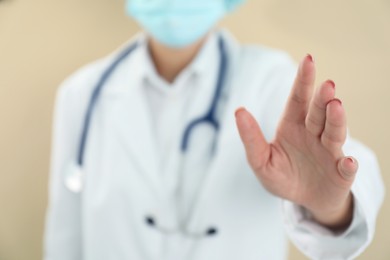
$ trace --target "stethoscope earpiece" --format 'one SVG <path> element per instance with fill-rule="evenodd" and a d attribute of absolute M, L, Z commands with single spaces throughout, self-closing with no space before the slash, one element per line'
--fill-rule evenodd
<path fill-rule="evenodd" d="M 211 227 L 206 231 L 206 235 L 208 236 L 212 236 L 217 235 L 218 232 L 217 228 L 213 227 Z"/>
<path fill-rule="evenodd" d="M 218 229 L 215 227 L 210 227 L 203 233 L 192 233 L 180 228 L 174 229 L 167 229 L 158 226 L 156 221 L 154 217 L 149 215 L 147 215 L 144 220 L 147 226 L 154 228 L 162 233 L 167 235 L 176 234 L 180 233 L 181 234 L 189 238 L 197 239 L 201 239 L 201 238 L 214 236 L 218 234 Z"/>
<path fill-rule="evenodd" d="M 156 224 L 154 218 L 151 216 L 146 216 L 145 219 L 146 224 L 150 226 L 156 226 Z"/>

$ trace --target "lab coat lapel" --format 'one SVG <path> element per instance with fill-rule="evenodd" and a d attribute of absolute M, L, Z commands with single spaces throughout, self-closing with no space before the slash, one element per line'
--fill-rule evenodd
<path fill-rule="evenodd" d="M 189 229 L 195 232 L 198 230 L 210 224 L 211 223 L 202 223 L 204 216 L 209 198 L 213 196 L 218 188 L 220 180 L 224 178 L 224 174 L 229 166 L 228 164 L 233 164 L 238 159 L 236 155 L 237 151 L 243 148 L 239 138 L 238 131 L 236 127 L 234 115 L 235 110 L 240 106 L 240 97 L 241 93 L 240 88 L 234 88 L 234 86 L 240 86 L 240 82 L 234 82 L 234 72 L 240 68 L 233 68 L 231 64 L 240 64 L 236 61 L 239 48 L 235 39 L 226 31 L 221 31 L 222 35 L 225 41 L 228 53 L 228 64 L 226 85 L 221 96 L 227 96 L 228 98 L 222 109 L 223 113 L 220 117 L 221 127 L 217 139 L 217 147 L 206 178 L 201 188 L 194 206 L 194 210 L 189 223 Z"/>
<path fill-rule="evenodd" d="M 113 119 L 115 133 L 119 141 L 126 153 L 128 153 L 129 159 L 137 169 L 137 174 L 140 174 L 140 178 L 144 178 L 147 182 L 155 191 L 160 192 L 161 188 L 161 182 L 159 181 L 158 170 L 158 160 L 156 146 L 155 136 L 153 133 L 153 127 L 150 112 L 145 95 L 144 90 L 137 80 L 130 80 L 134 85 L 130 86 L 126 86 L 126 91 L 121 91 L 113 105 L 112 113 L 111 115 Z"/>
<path fill-rule="evenodd" d="M 195 232 L 214 223 L 208 223 L 208 217 L 205 218 L 205 214 L 209 215 L 211 213 L 206 208 L 210 208 L 208 204 L 214 203 L 214 200 L 209 200 L 219 193 L 218 189 L 220 188 L 222 182 L 226 177 L 228 175 L 226 171 L 230 171 L 230 165 L 234 165 L 236 161 L 241 159 L 239 155 L 242 148 L 237 130 L 235 126 L 234 112 L 237 107 L 236 102 L 229 102 L 224 115 L 224 120 L 217 142 L 217 147 L 216 152 L 210 166 L 207 176 L 200 189 L 197 200 L 194 207 L 194 213 L 191 217 L 189 228 Z M 211 208 L 216 208 L 213 205 Z"/>

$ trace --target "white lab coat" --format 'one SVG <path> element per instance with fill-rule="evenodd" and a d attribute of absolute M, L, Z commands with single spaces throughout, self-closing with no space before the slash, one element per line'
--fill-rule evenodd
<path fill-rule="evenodd" d="M 218 146 L 193 207 L 191 217 L 186 228 L 189 232 L 200 232 L 214 226 L 219 231 L 216 235 L 194 240 L 181 234 L 167 235 L 145 224 L 145 215 L 156 214 L 164 225 L 175 228 L 175 205 L 172 201 L 172 196 L 162 184 L 146 104 L 144 93 L 138 87 L 132 87 L 138 64 L 132 61 L 131 55 L 115 72 L 105 86 L 94 112 L 86 149 L 82 191 L 78 193 L 71 192 L 64 183 L 71 165 L 75 163 L 86 107 L 93 89 L 103 71 L 113 62 L 116 52 L 80 70 L 63 83 L 58 93 L 55 116 L 49 204 L 47 216 L 45 239 L 45 260 L 119 260 L 129 259 L 150 260 L 154 259 L 185 260 L 232 260 L 287 259 L 287 234 L 302 252 L 314 259 L 347 259 L 355 257 L 369 244 L 373 237 L 376 217 L 384 196 L 384 190 L 375 156 L 371 151 L 356 141 L 349 139 L 344 147 L 346 154 L 356 156 L 360 166 L 353 188 L 355 207 L 353 224 L 341 234 L 334 234 L 310 220 L 299 207 L 270 195 L 259 183 L 248 166 L 242 144 L 235 126 L 234 112 L 237 107 L 244 106 L 257 117 L 268 140 L 272 139 L 296 72 L 296 66 L 285 53 L 264 47 L 246 46 L 239 45 L 227 32 L 222 31 L 229 57 L 227 100 L 220 117 L 221 129 L 217 141 Z"/>

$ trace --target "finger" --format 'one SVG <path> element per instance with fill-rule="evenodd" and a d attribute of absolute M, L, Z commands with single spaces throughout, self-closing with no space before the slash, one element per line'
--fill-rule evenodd
<path fill-rule="evenodd" d="M 320 136 L 323 131 L 325 126 L 326 116 L 326 108 L 328 103 L 334 98 L 335 92 L 335 85 L 332 80 L 328 80 L 323 83 L 317 90 L 310 104 L 308 114 L 305 121 L 306 127 L 310 133 L 316 136 Z"/>
<path fill-rule="evenodd" d="M 243 108 L 237 109 L 235 114 L 236 118 L 236 122 L 239 132 L 240 136 L 245 148 L 248 161 L 251 166 L 255 171 L 261 169 L 266 163 L 269 157 L 270 151 L 269 145 L 266 140 L 258 124 L 253 116 L 247 111 Z"/>
<path fill-rule="evenodd" d="M 338 169 L 340 174 L 342 178 L 348 181 L 353 181 L 353 179 L 354 179 L 358 169 L 358 164 L 357 160 L 352 157 L 348 156 L 349 157 L 344 157 L 338 161 Z"/>
<path fill-rule="evenodd" d="M 345 141 L 346 137 L 346 118 L 344 109 L 342 103 L 339 99 L 335 98 L 328 103 L 326 111 L 326 121 L 324 130 L 321 136 L 321 140 L 323 145 L 328 148 L 329 152 L 336 152 L 341 151 L 341 148 Z"/>
<path fill-rule="evenodd" d="M 311 55 L 307 55 L 300 64 L 295 81 L 288 100 L 284 116 L 284 119 L 296 123 L 304 123 L 308 108 L 310 100 L 312 96 L 315 78 L 315 67 L 313 59 Z"/>

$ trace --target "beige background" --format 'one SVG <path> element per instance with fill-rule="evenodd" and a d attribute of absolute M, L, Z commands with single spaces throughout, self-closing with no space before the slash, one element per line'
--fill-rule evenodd
<path fill-rule="evenodd" d="M 58 84 L 76 68 L 109 52 L 133 35 L 139 28 L 124 15 L 122 0 L 7 0 L 0 5 L 0 260 L 40 259 L 45 208 L 47 201 L 47 186 L 53 101 Z M 334 0 L 328 1 L 310 0 L 252 0 L 236 13 L 224 20 L 223 24 L 231 29 L 241 41 L 264 44 L 287 50 L 297 60 L 308 52 L 315 56 L 319 73 L 318 79 L 323 80 L 330 77 L 336 80 L 338 95 L 342 98 L 347 109 L 350 130 L 353 135 L 363 141 L 377 152 L 388 189 L 390 189 L 390 161 L 387 157 L 390 146 L 388 135 L 390 131 L 389 113 L 390 36 L 390 0 Z M 360 259 L 372 259 L 381 260 L 390 259 L 390 224 L 385 221 L 390 218 L 390 205 L 386 200 L 379 219 L 377 232 L 373 243 Z M 306 259 L 293 248 L 291 259 Z"/>

